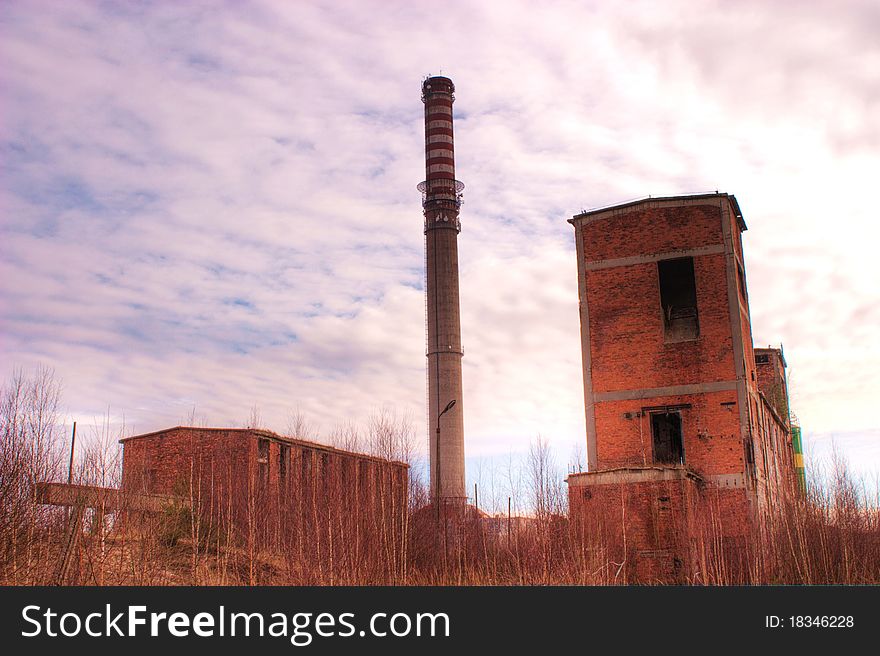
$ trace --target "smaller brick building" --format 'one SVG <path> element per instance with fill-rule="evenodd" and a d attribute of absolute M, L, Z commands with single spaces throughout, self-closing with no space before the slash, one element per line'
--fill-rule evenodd
<path fill-rule="evenodd" d="M 755 464 L 754 468 L 755 482 L 759 493 L 759 500 L 763 507 L 771 505 L 775 497 L 782 493 L 784 487 L 790 485 L 793 475 L 797 476 L 796 456 L 800 455 L 800 449 L 794 444 L 790 419 L 789 399 L 786 375 L 786 363 L 782 348 L 754 348 L 757 389 L 754 396 L 753 435 Z"/>
<path fill-rule="evenodd" d="M 272 550 L 296 559 L 300 563 L 318 561 L 328 566 L 371 567 L 386 573 L 400 570 L 402 560 L 408 489 L 408 464 L 252 429 L 176 427 L 121 439 L 123 446 L 123 493 L 172 495 L 185 502 L 200 518 L 206 531 L 223 531 L 229 543 Z"/>
<path fill-rule="evenodd" d="M 708 522 L 723 550 L 733 552 L 744 544 L 757 513 L 766 508 L 794 476 L 782 350 L 754 353 L 741 234 L 747 227 L 734 195 L 715 194 L 647 199 L 583 213 L 572 218 L 577 248 L 586 421 L 588 471 L 568 476 L 571 517 L 582 530 L 602 533 L 617 562 L 626 562 L 633 580 L 687 576 L 689 545 Z"/>

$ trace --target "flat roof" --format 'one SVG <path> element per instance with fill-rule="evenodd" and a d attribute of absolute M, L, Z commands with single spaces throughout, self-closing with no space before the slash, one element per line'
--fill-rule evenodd
<path fill-rule="evenodd" d="M 573 216 L 568 222 L 574 224 L 579 220 L 608 212 L 617 212 L 621 210 L 634 209 L 647 204 L 655 204 L 660 205 L 678 203 L 684 201 L 697 201 L 721 198 L 726 198 L 730 201 L 735 215 L 742 231 L 748 230 L 735 195 L 722 192 L 714 192 L 712 193 L 690 194 L 683 195 L 654 197 L 649 196 L 616 204 L 604 206 L 587 210 Z"/>
<path fill-rule="evenodd" d="M 272 439 L 295 446 L 328 452 L 342 456 L 363 459 L 409 467 L 409 464 L 401 461 L 387 459 L 378 456 L 341 449 L 332 446 L 306 440 L 281 435 L 265 429 L 205 427 L 183 426 L 176 426 L 142 434 L 130 436 L 120 439 L 119 444 L 132 440 L 157 436 L 174 431 L 211 432 L 222 432 L 235 433 Z"/>

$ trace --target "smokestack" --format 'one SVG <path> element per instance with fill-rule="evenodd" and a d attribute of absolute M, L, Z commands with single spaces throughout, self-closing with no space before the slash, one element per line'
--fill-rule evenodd
<path fill-rule="evenodd" d="M 425 79 L 422 85 L 422 99 L 425 110 L 426 179 L 418 187 L 422 194 L 426 255 L 427 365 L 428 370 L 430 474 L 432 500 L 440 506 L 465 504 L 464 436 L 461 362 L 463 355 L 461 343 L 457 239 L 460 230 L 459 213 L 463 184 L 455 179 L 452 106 L 454 99 L 454 84 L 449 78 L 437 76 Z"/>

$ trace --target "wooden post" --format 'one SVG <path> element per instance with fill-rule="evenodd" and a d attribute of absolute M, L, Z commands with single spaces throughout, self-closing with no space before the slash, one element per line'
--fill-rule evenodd
<path fill-rule="evenodd" d="M 85 505 L 78 501 L 72 509 L 67 529 L 62 555 L 54 576 L 54 584 L 58 586 L 63 585 L 66 579 L 73 553 L 76 549 L 79 540 L 84 512 Z"/>

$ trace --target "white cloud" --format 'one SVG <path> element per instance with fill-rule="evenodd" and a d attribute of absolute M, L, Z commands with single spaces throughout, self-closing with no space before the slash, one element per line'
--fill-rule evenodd
<path fill-rule="evenodd" d="M 871 194 L 880 157 L 880 52 L 875 39 L 880 19 L 875 3 L 745 4 L 641 3 L 587 6 L 582 3 L 453 3 L 439 16 L 431 3 L 258 3 L 226 6 L 8 2 L 0 19 L 3 244 L 0 259 L 3 362 L 27 365 L 41 360 L 64 376 L 71 413 L 100 416 L 109 404 L 137 431 L 182 421 L 193 407 L 212 424 L 242 423 L 255 402 L 270 425 L 283 429 L 287 408 L 298 405 L 325 427 L 389 402 L 421 419 L 425 402 L 421 218 L 415 186 L 423 173 L 419 80 L 441 68 L 457 81 L 456 142 L 458 175 L 467 185 L 460 237 L 468 454 L 521 450 L 540 431 L 564 454 L 584 437 L 573 238 L 566 218 L 582 209 L 646 195 L 719 190 L 736 193 L 747 216 L 746 256 L 756 344 L 784 342 L 791 369 L 794 406 L 806 428 L 823 433 L 848 431 L 841 440 L 878 428 L 874 402 L 880 392 L 877 227 Z"/>

